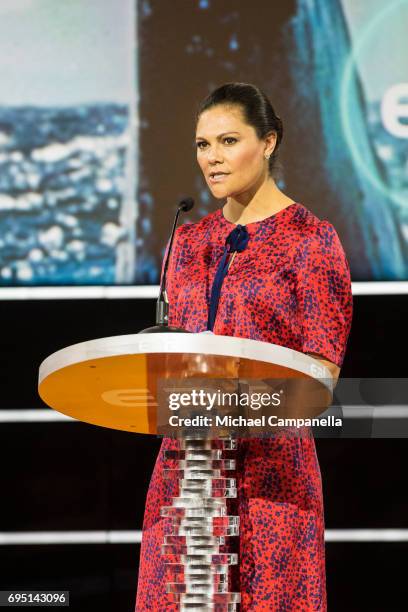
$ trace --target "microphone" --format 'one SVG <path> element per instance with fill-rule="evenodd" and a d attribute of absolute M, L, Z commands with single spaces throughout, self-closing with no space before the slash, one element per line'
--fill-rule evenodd
<path fill-rule="evenodd" d="M 194 204 L 194 199 L 190 197 L 188 197 L 180 201 L 178 208 L 184 212 L 188 212 L 189 211 L 193 208 Z"/>
<path fill-rule="evenodd" d="M 187 197 L 179 202 L 176 214 L 174 220 L 166 259 L 164 264 L 162 278 L 160 286 L 159 296 L 156 305 L 156 325 L 152 327 L 143 330 L 137 333 L 150 333 L 177 332 L 188 333 L 188 331 L 181 328 L 174 327 L 168 325 L 168 320 L 169 304 L 166 289 L 166 285 L 167 271 L 173 243 L 175 231 L 177 224 L 179 215 L 181 211 L 186 212 L 190 211 L 194 205 L 194 199 L 190 197 Z"/>
<path fill-rule="evenodd" d="M 186 212 L 190 211 L 194 205 L 194 200 L 190 196 L 180 201 L 173 224 L 167 256 L 165 261 L 159 295 L 156 306 L 156 325 L 164 325 L 168 326 L 168 318 L 169 304 L 167 296 L 166 287 L 167 271 L 171 253 L 175 231 L 177 224 L 179 215 L 181 211 Z"/>

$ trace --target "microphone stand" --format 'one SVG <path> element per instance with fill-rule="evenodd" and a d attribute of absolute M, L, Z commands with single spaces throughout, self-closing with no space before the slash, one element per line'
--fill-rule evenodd
<path fill-rule="evenodd" d="M 170 332 L 179 333 L 189 333 L 188 330 L 168 325 L 169 304 L 166 289 L 166 281 L 168 265 L 172 247 L 176 227 L 180 211 L 187 212 L 193 208 L 194 204 L 193 198 L 187 197 L 179 203 L 173 224 L 167 256 L 165 261 L 158 299 L 156 305 L 156 325 L 142 330 L 137 333 L 166 333 Z"/>

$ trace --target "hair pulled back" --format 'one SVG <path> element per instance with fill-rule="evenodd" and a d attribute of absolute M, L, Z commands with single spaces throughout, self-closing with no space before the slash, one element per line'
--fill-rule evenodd
<path fill-rule="evenodd" d="M 263 91 L 256 86 L 252 84 L 237 82 L 231 82 L 222 85 L 211 92 L 199 105 L 196 116 L 196 123 L 202 113 L 212 107 L 222 105 L 235 105 L 241 108 L 246 123 L 254 128 L 259 139 L 263 139 L 271 132 L 275 132 L 277 136 L 275 148 L 269 159 L 269 174 L 273 176 L 280 173 L 280 165 L 278 161 L 278 151 L 283 135 L 283 127 L 281 119 L 276 114 L 270 101 Z"/>

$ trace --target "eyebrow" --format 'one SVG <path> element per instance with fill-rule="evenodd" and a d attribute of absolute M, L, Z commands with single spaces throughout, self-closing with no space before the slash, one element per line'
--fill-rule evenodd
<path fill-rule="evenodd" d="M 220 138 L 228 134 L 240 134 L 239 132 L 235 131 L 229 131 L 224 133 L 223 133 L 217 136 L 217 138 Z M 196 136 L 195 140 L 199 140 L 199 139 L 203 140 L 207 140 L 205 138 L 200 136 Z"/>

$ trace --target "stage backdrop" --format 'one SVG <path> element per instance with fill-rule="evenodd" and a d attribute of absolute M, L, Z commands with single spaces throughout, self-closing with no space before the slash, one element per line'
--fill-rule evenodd
<path fill-rule="evenodd" d="M 279 184 L 286 194 L 334 224 L 346 250 L 354 281 L 408 279 L 408 97 L 407 0 L 294 0 L 271 4 L 260 0 L 191 0 L 139 0 L 69 0 L 2 0 L 0 7 L 0 279 L 1 286 L 155 284 L 178 199 L 192 195 L 197 205 L 183 221 L 195 222 L 224 203 L 212 199 L 195 161 L 194 118 L 197 104 L 213 88 L 225 82 L 242 81 L 258 84 L 269 96 L 284 125 Z"/>

